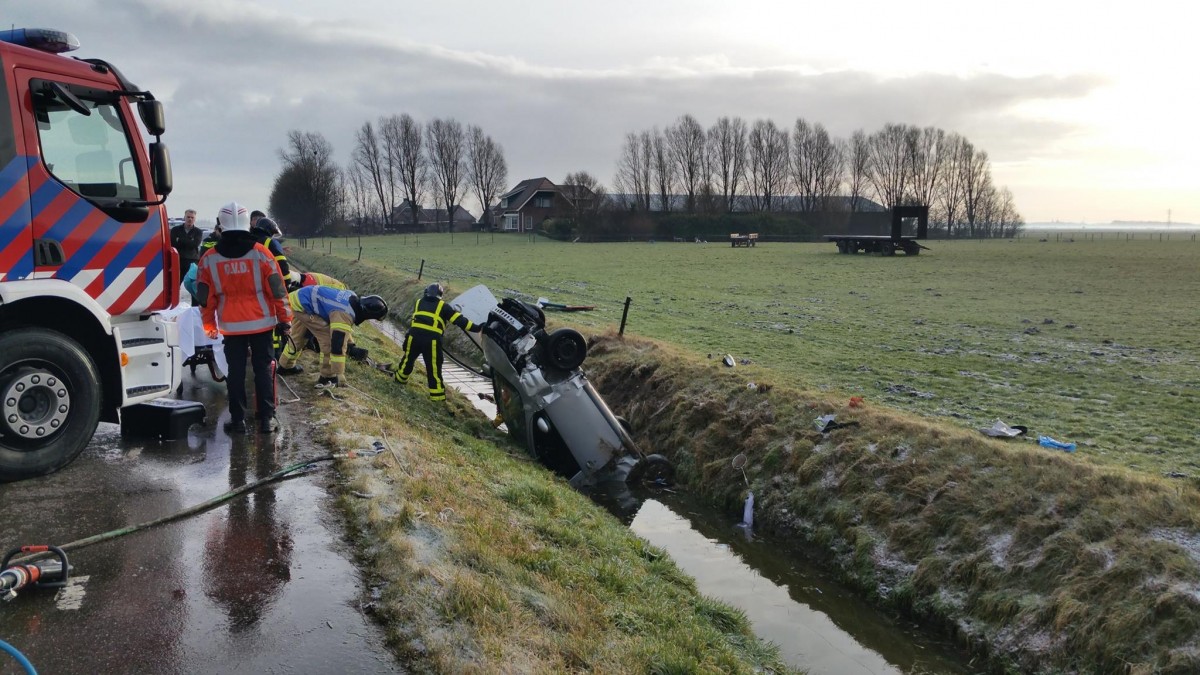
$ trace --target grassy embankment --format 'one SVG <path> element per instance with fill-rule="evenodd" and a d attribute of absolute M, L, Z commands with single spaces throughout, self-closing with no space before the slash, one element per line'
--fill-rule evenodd
<path fill-rule="evenodd" d="M 444 257 L 481 266 L 468 272 L 426 263 L 426 277 L 452 278 L 461 289 L 479 281 L 571 303 L 615 303 L 626 293 L 642 298 L 631 324 L 639 332 L 665 331 L 690 350 L 632 340 L 599 339 L 587 368 L 612 405 L 632 421 L 639 441 L 674 458 L 691 488 L 729 506 L 742 499 L 728 460 L 739 451 L 748 453 L 762 524 L 822 546 L 853 582 L 885 602 L 943 621 L 992 654 L 996 665 L 1031 670 L 1197 669 L 1200 586 L 1200 502 L 1194 481 L 1170 482 L 1155 475 L 1159 470 L 1195 467 L 1196 421 L 1189 419 L 1197 363 L 1185 350 L 1194 324 L 1186 298 L 1197 286 L 1194 246 L 1114 242 L 1050 248 L 1035 242 L 937 243 L 938 256 L 891 260 L 827 255 L 825 247 L 775 246 L 746 251 L 687 245 L 587 246 L 511 241 L 498 246 L 439 248 L 423 237 L 419 252 L 375 241 L 368 257 L 407 270 L 406 256 Z M 1055 454 L 1027 443 L 990 441 L 959 425 L 902 415 L 892 406 L 984 424 L 997 416 L 1085 444 L 1076 455 Z M 397 276 L 324 256 L 317 264 L 369 286 Z M 702 353 L 717 346 L 765 365 L 724 371 Z M 822 438 L 811 421 L 827 411 L 860 424 Z M 613 312 L 570 316 L 596 325 L 616 322 Z M 844 408 L 845 395 L 866 393 L 866 409 Z M 904 385 L 934 398 L 906 395 L 894 383 Z M 1017 419 L 998 410 L 1024 410 Z"/>
<path fill-rule="evenodd" d="M 292 378 L 312 409 L 310 434 L 336 451 L 368 450 L 375 440 L 384 440 L 390 450 L 373 458 L 360 457 L 339 462 L 345 484 L 339 501 L 352 521 L 369 581 L 382 590 L 374 607 L 403 663 L 416 672 L 475 673 L 641 672 L 670 673 L 791 672 L 772 647 L 757 640 L 742 612 L 698 593 L 692 581 L 666 556 L 509 444 L 464 398 L 451 392 L 448 404 L 429 403 L 421 385 L 397 386 L 386 374 L 351 363 L 346 386 L 332 396 L 312 390 L 313 374 Z M 378 359 L 396 361 L 396 347 L 375 330 L 359 329 L 355 339 Z M 385 288 L 397 298 L 403 283 Z"/>

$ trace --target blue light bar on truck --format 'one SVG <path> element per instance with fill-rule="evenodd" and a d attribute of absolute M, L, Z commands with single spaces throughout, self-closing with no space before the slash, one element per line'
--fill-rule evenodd
<path fill-rule="evenodd" d="M 29 29 L 22 29 L 0 30 L 0 41 L 19 45 L 51 53 L 62 53 L 78 49 L 80 45 L 79 40 L 69 32 L 47 29 L 31 28 Z"/>

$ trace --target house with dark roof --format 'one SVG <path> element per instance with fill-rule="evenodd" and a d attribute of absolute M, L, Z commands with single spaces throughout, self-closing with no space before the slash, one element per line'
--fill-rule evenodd
<path fill-rule="evenodd" d="M 545 220 L 558 217 L 570 217 L 573 213 L 593 208 L 597 196 L 589 189 L 582 186 L 556 185 L 545 177 L 523 180 L 509 191 L 499 197 L 498 202 L 492 208 L 493 221 L 499 231 L 526 232 L 538 228 Z"/>
<path fill-rule="evenodd" d="M 397 229 L 404 231 L 449 231 L 450 220 L 445 209 L 418 207 L 416 223 L 413 222 L 411 202 L 406 199 L 392 211 L 392 221 Z M 468 211 L 460 205 L 454 205 L 452 231 L 464 231 L 471 230 L 476 224 L 476 218 Z"/>

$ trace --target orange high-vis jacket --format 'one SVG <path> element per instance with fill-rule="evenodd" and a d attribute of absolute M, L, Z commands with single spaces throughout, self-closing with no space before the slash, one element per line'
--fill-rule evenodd
<path fill-rule="evenodd" d="M 259 333 L 273 329 L 279 323 L 290 322 L 292 315 L 286 301 L 286 291 L 278 265 L 268 250 L 260 244 L 256 243 L 245 255 L 235 258 L 225 257 L 213 247 L 200 258 L 197 285 L 205 284 L 210 291 L 201 313 L 206 332 L 218 328 L 223 335 L 239 335 Z"/>

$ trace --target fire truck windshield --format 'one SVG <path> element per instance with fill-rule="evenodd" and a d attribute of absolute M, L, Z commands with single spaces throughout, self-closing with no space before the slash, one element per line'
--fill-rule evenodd
<path fill-rule="evenodd" d="M 142 193 L 140 177 L 135 165 L 129 136 L 118 109 L 116 97 L 109 95 L 90 95 L 86 92 L 74 91 L 77 99 L 83 103 L 88 114 L 82 114 L 58 98 L 48 95 L 34 95 L 34 102 L 42 158 L 51 174 L 72 191 L 99 203 L 109 200 L 140 200 Z"/>

